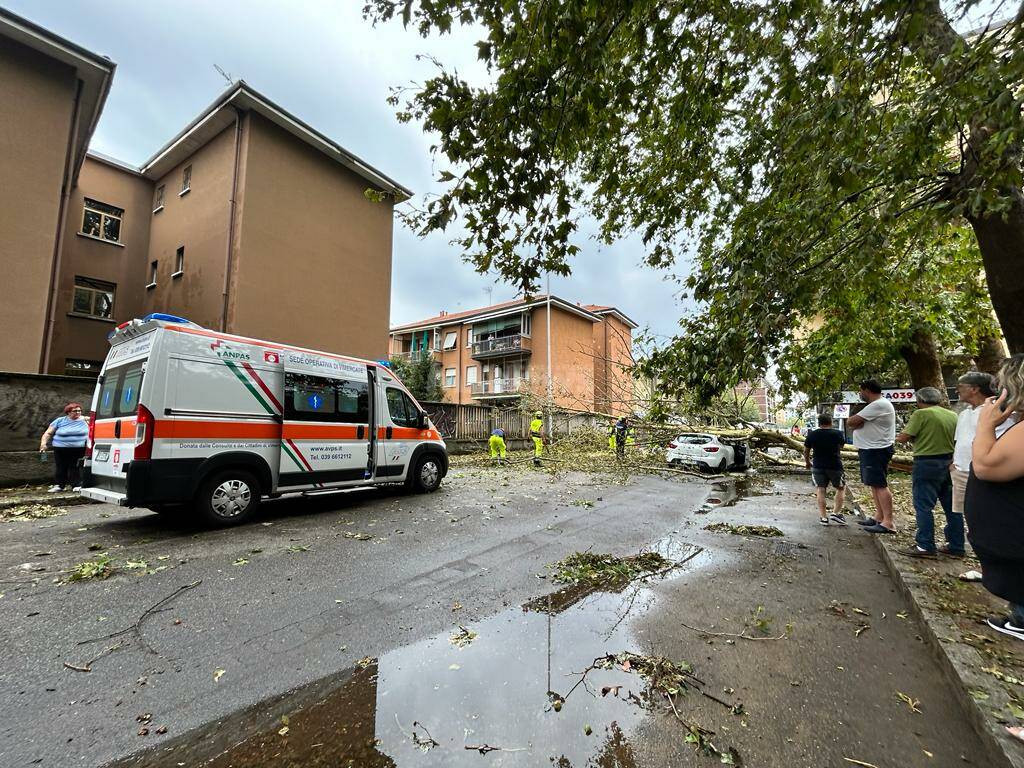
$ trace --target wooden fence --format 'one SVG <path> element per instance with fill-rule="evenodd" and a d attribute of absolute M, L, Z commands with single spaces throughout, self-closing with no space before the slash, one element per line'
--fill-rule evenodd
<path fill-rule="evenodd" d="M 462 440 L 487 439 L 495 428 L 503 428 L 507 439 L 523 439 L 529 436 L 529 426 L 532 416 L 518 408 L 480 406 L 476 405 L 422 402 L 421 404 L 446 440 Z M 555 412 L 551 416 L 551 433 L 562 434 L 582 428 L 592 428 L 600 425 L 600 419 L 589 414 Z"/>

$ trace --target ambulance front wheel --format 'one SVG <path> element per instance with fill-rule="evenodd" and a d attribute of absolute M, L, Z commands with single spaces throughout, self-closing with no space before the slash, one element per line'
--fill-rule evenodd
<path fill-rule="evenodd" d="M 252 517 L 260 503 L 261 493 L 258 481 L 250 472 L 242 469 L 230 469 L 213 474 L 201 485 L 196 500 L 197 512 L 208 522 L 221 526 L 228 526 L 241 524 Z"/>
<path fill-rule="evenodd" d="M 436 456 L 428 454 L 421 457 L 415 466 L 414 473 L 409 479 L 411 488 L 417 492 L 426 493 L 435 491 L 440 486 L 442 475 L 442 469 L 440 461 Z"/>

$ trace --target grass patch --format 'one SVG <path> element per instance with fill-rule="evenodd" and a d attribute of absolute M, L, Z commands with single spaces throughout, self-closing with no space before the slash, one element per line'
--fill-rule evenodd
<path fill-rule="evenodd" d="M 661 572 L 672 567 L 676 563 L 655 552 L 646 552 L 626 557 L 617 557 L 612 555 L 587 552 L 576 552 L 550 566 L 554 571 L 552 579 L 555 583 L 574 584 L 584 584 L 596 587 L 612 586 L 628 582 L 642 575 Z"/>
<path fill-rule="evenodd" d="M 725 532 L 735 535 L 746 536 L 769 537 L 780 537 L 784 536 L 783 531 L 773 526 L 745 525 L 737 525 L 721 522 L 704 526 L 704 530 L 715 532 Z"/>

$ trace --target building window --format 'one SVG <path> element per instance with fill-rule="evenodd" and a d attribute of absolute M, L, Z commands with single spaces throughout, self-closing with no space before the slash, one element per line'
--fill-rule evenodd
<path fill-rule="evenodd" d="M 180 246 L 176 251 L 175 264 L 175 269 L 172 274 L 172 278 L 178 278 L 182 276 L 184 272 L 185 248 L 184 246 Z"/>
<path fill-rule="evenodd" d="M 157 283 L 157 277 L 158 261 L 155 260 L 150 263 L 149 276 L 149 280 L 147 285 L 147 289 L 155 288 Z"/>
<path fill-rule="evenodd" d="M 64 374 L 68 376 L 74 376 L 94 378 L 98 377 L 102 366 L 102 361 L 96 361 L 66 358 L 65 363 Z"/>
<path fill-rule="evenodd" d="M 154 207 L 153 213 L 157 213 L 164 208 L 165 185 L 161 185 L 156 188 Z"/>
<path fill-rule="evenodd" d="M 477 383 L 478 379 L 477 377 L 478 373 L 478 369 L 476 365 L 467 366 L 466 371 L 465 381 L 466 385 L 472 385 Z"/>
<path fill-rule="evenodd" d="M 450 350 L 455 349 L 457 342 L 457 337 L 458 335 L 456 331 L 450 331 L 445 334 L 443 346 L 443 350 Z"/>
<path fill-rule="evenodd" d="M 444 387 L 454 387 L 456 384 L 456 368 L 445 368 L 444 383 Z"/>
<path fill-rule="evenodd" d="M 433 351 L 440 351 L 441 341 L 440 329 L 434 329 L 433 333 L 432 346 Z"/>
<path fill-rule="evenodd" d="M 73 298 L 72 313 L 78 315 L 102 319 L 112 319 L 114 299 L 116 288 L 114 284 L 85 277 L 76 276 Z"/>
<path fill-rule="evenodd" d="M 532 316 L 530 312 L 524 312 L 522 316 L 521 334 L 524 336 L 530 336 L 532 328 Z"/>
<path fill-rule="evenodd" d="M 81 234 L 113 242 L 120 242 L 120 231 L 124 210 L 92 199 L 85 198 Z"/>
<path fill-rule="evenodd" d="M 192 171 L 192 166 L 188 165 L 183 169 L 181 191 L 178 196 L 183 195 L 190 191 L 190 186 Z"/>

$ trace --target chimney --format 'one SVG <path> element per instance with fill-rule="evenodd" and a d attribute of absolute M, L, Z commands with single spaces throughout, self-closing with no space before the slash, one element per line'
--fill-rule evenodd
<path fill-rule="evenodd" d="M 439 313 L 440 318 L 441 317 L 445 317 L 447 314 L 448 313 L 444 310 L 441 310 Z"/>

